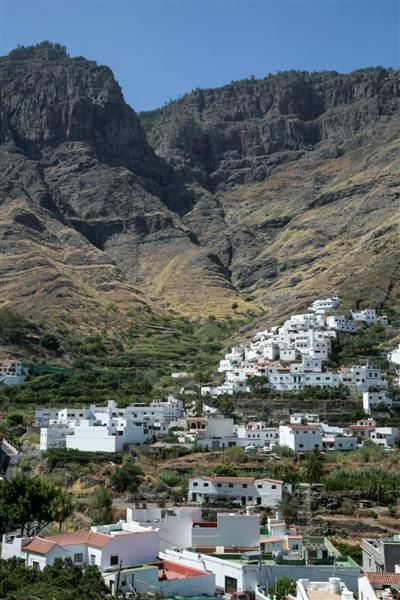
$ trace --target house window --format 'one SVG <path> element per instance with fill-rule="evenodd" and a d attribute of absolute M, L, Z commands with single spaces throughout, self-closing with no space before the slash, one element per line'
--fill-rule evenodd
<path fill-rule="evenodd" d="M 39 569 L 39 562 L 37 561 L 33 561 L 32 563 L 32 567 L 36 569 Z"/>
<path fill-rule="evenodd" d="M 302 448 L 304 447 L 304 444 L 299 444 L 299 447 Z"/>
<path fill-rule="evenodd" d="M 208 485 L 208 482 L 206 482 L 202 485 L 204 485 L 204 487 L 208 487 L 209 483 Z"/>
<path fill-rule="evenodd" d="M 277 486 L 274 484 L 272 486 L 271 484 L 271 489 L 276 489 Z"/>
<path fill-rule="evenodd" d="M 229 488 L 233 488 L 233 484 L 231 483 L 229 484 L 228 485 Z"/>
<path fill-rule="evenodd" d="M 118 555 L 112 555 L 110 558 L 110 566 L 117 566 L 119 561 L 119 559 Z"/>
<path fill-rule="evenodd" d="M 247 488 L 248 487 L 247 484 L 242 484 L 242 488 Z"/>
<path fill-rule="evenodd" d="M 91 565 L 95 565 L 96 563 L 96 556 L 94 554 L 90 554 L 90 563 Z"/>
<path fill-rule="evenodd" d="M 83 561 L 83 553 L 78 553 L 74 554 L 74 563 L 82 563 Z"/>
<path fill-rule="evenodd" d="M 262 484 L 257 484 L 257 488 L 260 489 L 262 489 Z"/>
<path fill-rule="evenodd" d="M 217 483 L 217 487 L 220 488 L 222 487 L 222 484 L 221 483 Z"/>
<path fill-rule="evenodd" d="M 193 487 L 197 487 L 198 486 L 198 482 L 194 482 L 193 485 Z"/>

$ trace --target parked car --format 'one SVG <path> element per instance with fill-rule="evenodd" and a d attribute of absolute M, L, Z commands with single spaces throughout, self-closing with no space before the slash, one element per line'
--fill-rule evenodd
<path fill-rule="evenodd" d="M 255 452 L 257 449 L 255 445 L 249 445 L 245 447 L 245 451 L 246 453 L 251 452 Z"/>

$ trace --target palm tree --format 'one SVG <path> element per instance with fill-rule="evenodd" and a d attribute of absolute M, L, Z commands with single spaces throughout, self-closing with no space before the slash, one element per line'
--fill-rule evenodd
<path fill-rule="evenodd" d="M 309 453 L 303 461 L 300 467 L 300 473 L 303 479 L 308 483 L 319 483 L 321 479 L 323 472 L 323 458 L 320 452 L 316 449 Z"/>
<path fill-rule="evenodd" d="M 51 506 L 51 513 L 54 521 L 58 523 L 60 533 L 62 530 L 62 526 L 66 519 L 71 516 L 73 512 L 74 506 L 71 496 L 67 494 L 60 492 L 54 499 Z"/>
<path fill-rule="evenodd" d="M 222 395 L 218 400 L 217 406 L 221 413 L 226 416 L 230 415 L 234 412 L 235 408 L 235 406 L 231 398 L 227 395 Z"/>

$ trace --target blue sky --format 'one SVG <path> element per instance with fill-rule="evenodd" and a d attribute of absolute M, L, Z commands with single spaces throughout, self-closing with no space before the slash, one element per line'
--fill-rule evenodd
<path fill-rule="evenodd" d="M 72 56 L 81 55 L 111 67 L 123 90 L 126 99 L 137 111 L 155 108 L 196 87 L 213 87 L 252 75 L 259 77 L 285 69 L 350 71 L 357 68 L 380 65 L 396 67 L 400 66 L 400 5 L 398 0 L 288 0 L 155 0 L 0 0 L 1 50 L 3 54 L 20 44 L 26 45 L 47 39 L 65 44 Z"/>

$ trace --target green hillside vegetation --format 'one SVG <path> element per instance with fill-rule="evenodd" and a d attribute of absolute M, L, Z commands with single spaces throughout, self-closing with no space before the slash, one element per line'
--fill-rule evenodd
<path fill-rule="evenodd" d="M 36 350 L 40 361 L 49 364 L 56 362 L 72 368 L 68 371 L 33 374 L 23 386 L 0 386 L 0 409 L 9 411 L 16 407 L 20 409 L 43 405 L 78 405 L 104 402 L 113 398 L 122 406 L 135 401 L 146 402 L 168 389 L 171 384 L 170 372 L 181 371 L 190 373 L 194 381 L 201 382 L 210 378 L 215 371 L 224 347 L 245 321 L 228 319 L 218 320 L 212 318 L 194 321 L 184 317 L 164 316 L 145 313 L 136 319 L 132 318 L 120 337 L 113 337 L 103 330 L 99 335 L 80 338 L 62 331 L 37 333 Z M 13 336 L 23 336 L 23 325 L 12 330 Z"/>

